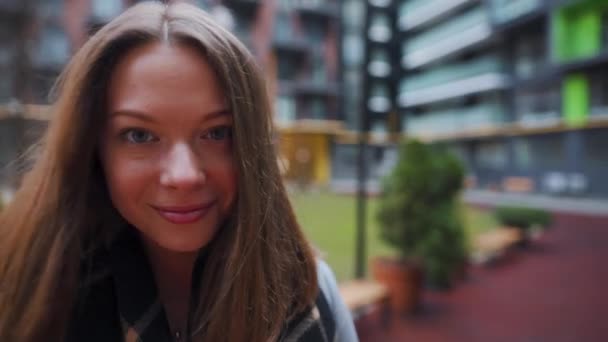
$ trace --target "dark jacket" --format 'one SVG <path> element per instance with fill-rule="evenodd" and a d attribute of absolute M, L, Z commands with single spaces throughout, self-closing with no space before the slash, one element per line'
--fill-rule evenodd
<path fill-rule="evenodd" d="M 85 341 L 90 342 L 111 342 L 115 341 L 136 342 L 160 342 L 177 341 L 171 334 L 163 307 L 158 297 L 153 275 L 142 247 L 134 233 L 127 229 L 116 240 L 110 248 L 99 252 L 84 265 L 82 273 L 86 275 L 78 293 L 72 320 L 68 328 L 67 342 Z M 299 315 L 292 321 L 287 323 L 280 341 L 319 342 L 334 341 L 335 323 L 326 299 L 320 291 L 316 303 L 312 304 L 309 310 Z M 194 274 L 200 274 L 204 263 L 202 255 L 196 263 Z M 188 341 L 183 336 L 180 341 Z"/>

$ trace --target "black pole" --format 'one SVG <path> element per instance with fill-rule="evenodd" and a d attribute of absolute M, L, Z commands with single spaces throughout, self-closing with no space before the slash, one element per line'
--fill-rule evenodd
<path fill-rule="evenodd" d="M 356 208 L 357 214 L 356 254 L 356 265 L 355 278 L 360 279 L 365 277 L 366 249 L 366 187 L 365 185 L 367 176 L 366 173 L 365 159 L 366 143 L 366 135 L 364 129 L 360 129 L 358 136 L 358 147 L 357 170 L 357 183 L 358 187 L 357 192 L 357 204 Z M 365 122 L 366 110 L 362 110 L 360 117 L 360 127 L 365 127 Z"/>
<path fill-rule="evenodd" d="M 366 6 L 364 24 L 362 33 L 365 39 L 362 68 L 362 86 L 363 90 L 359 105 L 358 138 L 357 177 L 357 198 L 356 213 L 357 227 L 355 253 L 355 278 L 360 279 L 364 278 L 366 274 L 366 260 L 367 256 L 366 249 L 367 244 L 366 225 L 367 192 L 366 190 L 367 172 L 365 163 L 366 159 L 367 141 L 367 134 L 369 130 L 369 115 L 367 107 L 367 100 L 370 94 L 369 78 L 367 72 L 367 66 L 370 60 L 368 33 L 370 25 L 370 5 L 366 1 Z"/>
<path fill-rule="evenodd" d="M 355 278 L 365 278 L 367 257 L 367 236 L 366 232 L 367 198 L 367 189 L 366 185 L 368 176 L 367 162 L 368 138 L 372 119 L 368 103 L 372 94 L 371 83 L 380 81 L 389 85 L 391 101 L 391 107 L 385 114 L 391 115 L 390 113 L 397 109 L 394 103 L 397 94 L 398 72 L 393 72 L 387 76 L 370 75 L 367 68 L 371 58 L 370 49 L 379 47 L 389 50 L 390 63 L 394 70 L 401 70 L 399 63 L 399 47 L 397 21 L 397 4 L 393 1 L 389 6 L 373 5 L 366 1 L 366 6 L 363 35 L 365 39 L 362 70 L 363 92 L 360 102 L 358 141 L 357 176 L 357 217 L 356 252 L 356 267 Z M 380 13 L 388 16 L 391 29 L 391 38 L 387 41 L 372 40 L 369 35 L 371 23 L 372 13 L 376 14 Z M 398 132 L 398 127 L 391 128 Z M 376 116 L 373 120 L 379 120 Z"/>

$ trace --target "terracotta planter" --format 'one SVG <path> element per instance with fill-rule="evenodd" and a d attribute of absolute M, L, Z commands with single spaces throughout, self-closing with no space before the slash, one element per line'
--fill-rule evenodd
<path fill-rule="evenodd" d="M 372 260 L 372 272 L 375 279 L 379 282 L 387 287 L 390 298 L 390 304 L 393 311 L 397 313 L 413 313 L 419 306 L 422 292 L 423 280 L 423 270 L 420 262 L 412 260 L 406 260 L 382 257 L 377 257 Z"/>

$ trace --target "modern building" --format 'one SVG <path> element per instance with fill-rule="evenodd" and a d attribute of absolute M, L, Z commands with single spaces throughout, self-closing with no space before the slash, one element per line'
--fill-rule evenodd
<path fill-rule="evenodd" d="M 271 91 L 275 96 L 275 122 L 280 132 L 278 142 L 282 156 L 282 164 L 287 178 L 298 181 L 321 184 L 328 182 L 330 178 L 331 144 L 334 135 L 342 127 L 341 93 L 341 76 L 339 52 L 341 26 L 338 0 L 286 0 L 266 1 L 244 0 L 226 0 L 222 3 L 234 13 L 237 25 L 236 31 L 238 36 L 249 45 L 266 71 Z"/>
<path fill-rule="evenodd" d="M 191 0 L 190 2 L 209 10 L 220 22 L 233 31 L 252 51 L 269 79 L 269 87 L 276 105 L 275 121 L 280 130 L 278 144 L 282 153 L 286 176 L 310 182 L 323 183 L 330 179 L 330 166 L 331 136 L 342 126 L 339 44 L 340 29 L 338 0 Z M 6 0 L 0 2 L 0 131 L 0 188 L 12 186 L 15 172 L 13 160 L 44 130 L 45 122 L 44 105 L 49 104 L 51 86 L 72 54 L 82 45 L 89 35 L 138 0 Z"/>
<path fill-rule="evenodd" d="M 19 171 L 24 167 L 24 162 L 20 157 L 42 135 L 47 123 L 46 106 L 52 98 L 51 89 L 57 77 L 73 52 L 85 41 L 89 33 L 100 23 L 117 15 L 133 1 L 113 0 L 6 0 L 0 2 L 0 197 L 10 197 L 10 193 L 17 184 Z"/>
<path fill-rule="evenodd" d="M 608 1 L 598 0 L 561 1 L 557 0 L 419 0 L 388 1 L 370 0 L 368 7 L 369 28 L 383 21 L 399 51 L 390 64 L 396 68 L 397 78 L 383 81 L 384 88 L 372 85 L 367 94 L 368 105 L 366 109 L 371 131 L 392 132 L 448 146 L 463 160 L 469 172 L 469 187 L 511 192 L 538 193 L 565 196 L 608 197 L 608 182 L 604 176 L 608 171 L 608 159 L 604 151 L 608 143 L 608 73 Z M 374 61 L 384 59 L 379 54 L 370 52 L 368 70 Z M 379 1 L 390 10 L 378 8 Z M 373 42 L 368 38 L 368 51 Z M 398 120 L 390 116 L 398 112 Z M 375 100 L 379 93 L 384 100 Z"/>

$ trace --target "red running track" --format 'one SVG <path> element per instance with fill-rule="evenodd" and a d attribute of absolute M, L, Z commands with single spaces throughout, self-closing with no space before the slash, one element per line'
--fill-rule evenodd
<path fill-rule="evenodd" d="M 383 327 L 374 313 L 356 322 L 361 341 L 385 342 L 396 341 L 472 341 L 513 342 L 608 341 L 608 217 L 557 215 L 554 226 L 537 240 L 526 250 L 515 250 L 499 264 L 488 267 L 474 267 L 470 270 L 468 278 L 449 291 L 443 292 L 427 290 L 424 296 L 422 309 L 415 315 L 407 317 L 394 317 L 387 327 Z"/>

